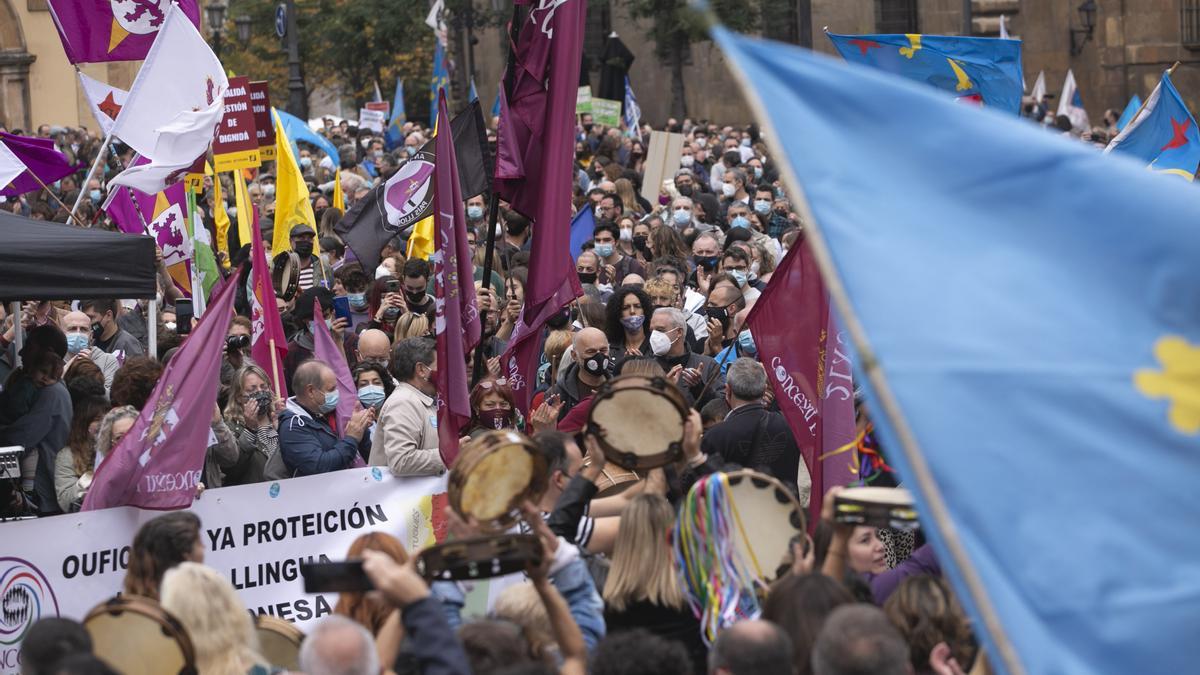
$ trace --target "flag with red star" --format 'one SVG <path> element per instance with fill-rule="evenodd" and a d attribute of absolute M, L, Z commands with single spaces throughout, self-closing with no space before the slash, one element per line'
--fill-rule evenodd
<path fill-rule="evenodd" d="M 1160 82 L 1137 115 L 1106 148 L 1106 153 L 1116 153 L 1135 158 L 1145 164 L 1150 170 L 1179 176 L 1189 181 L 1193 181 L 1200 163 L 1200 136 L 1195 119 L 1173 84 L 1169 72 L 1164 73 Z"/>
<path fill-rule="evenodd" d="M 72 63 L 89 63 L 115 61 L 141 60 L 145 58 L 159 31 L 164 25 L 173 0 L 49 0 L 48 5 L 68 59 Z M 177 0 L 178 7 L 192 24 L 199 28 L 200 12 L 197 0 Z"/>
<path fill-rule="evenodd" d="M 112 128 L 129 95 L 128 91 L 118 88 L 95 79 L 79 71 L 78 75 L 85 95 L 88 100 L 94 116 L 102 132 L 107 135 Z"/>

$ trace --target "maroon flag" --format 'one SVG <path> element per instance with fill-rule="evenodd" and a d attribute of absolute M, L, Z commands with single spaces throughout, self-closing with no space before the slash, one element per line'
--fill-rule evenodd
<path fill-rule="evenodd" d="M 344 432 L 347 423 L 358 405 L 357 390 L 343 350 L 332 335 L 328 326 L 320 318 L 323 314 L 319 299 L 314 299 L 313 312 L 313 336 L 314 340 L 313 357 L 329 366 L 334 373 L 340 398 L 334 414 L 339 432 Z M 356 453 L 352 467 L 366 466 L 362 456 Z"/>
<path fill-rule="evenodd" d="M 210 426 L 218 390 L 221 361 L 233 305 L 235 284 L 227 284 L 213 300 L 198 324 L 163 372 L 153 393 L 124 439 L 99 465 L 82 507 L 84 511 L 127 505 L 159 510 L 185 508 L 191 504 L 202 475 L 207 448 L 216 441 Z"/>
<path fill-rule="evenodd" d="M 47 185 L 73 173 L 76 168 L 65 155 L 57 150 L 53 140 L 21 136 L 0 132 L 0 142 L 24 165 L 25 170 L 19 174 L 7 185 L 0 185 L 0 196 L 14 196 L 41 189 L 43 184 Z"/>
<path fill-rule="evenodd" d="M 72 63 L 83 63 L 138 60 L 144 59 L 165 21 L 166 15 L 172 4 L 170 0 L 49 0 L 49 8 L 68 59 Z M 192 24 L 199 28 L 199 8 L 197 0 L 178 0 L 178 5 Z"/>
<path fill-rule="evenodd" d="M 474 289 L 472 255 L 467 239 L 463 200 L 458 173 L 458 162 L 452 133 L 438 133 L 435 138 L 434 199 L 435 252 L 432 257 L 436 303 L 437 403 L 439 451 L 445 466 L 451 466 L 457 456 L 460 432 L 471 419 L 466 355 L 480 343 L 481 331 Z M 451 129 L 444 90 L 439 90 L 437 129 Z"/>
<path fill-rule="evenodd" d="M 532 395 L 532 385 L 541 355 L 541 330 L 546 320 L 582 293 L 570 253 L 571 193 L 573 173 L 575 111 L 586 9 L 586 0 L 570 0 L 531 6 L 516 47 L 512 93 L 500 121 L 497 166 L 506 169 L 497 176 L 496 188 L 512 207 L 533 221 L 533 239 L 524 308 L 502 360 L 509 374 L 509 381 L 521 409 L 527 413 Z M 523 174 L 519 179 L 506 176 L 510 168 Z"/>
<path fill-rule="evenodd" d="M 856 477 L 849 469 L 848 453 L 821 458 L 854 438 L 854 407 L 849 358 L 831 311 L 829 296 L 807 243 L 799 242 L 788 252 L 746 320 L 773 389 L 778 406 L 788 422 L 812 481 L 810 500 L 810 522 L 817 522 L 824 493 L 834 485 L 846 485 Z"/>
<path fill-rule="evenodd" d="M 289 384 L 284 376 L 283 361 L 287 351 L 287 341 L 279 314 L 274 287 L 271 279 L 270 264 L 263 246 L 256 215 L 251 235 L 252 253 L 252 268 L 248 298 L 251 307 L 252 339 L 251 355 L 254 361 L 270 374 L 276 395 L 286 399 Z"/>

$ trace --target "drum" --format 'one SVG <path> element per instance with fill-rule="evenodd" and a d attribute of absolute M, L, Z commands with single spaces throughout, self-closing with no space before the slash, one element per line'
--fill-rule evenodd
<path fill-rule="evenodd" d="M 428 548 L 417 554 L 415 563 L 417 571 L 428 581 L 467 580 L 491 578 L 524 571 L 529 567 L 541 564 L 542 550 L 540 541 L 536 535 L 506 534 L 462 539 Z"/>
<path fill-rule="evenodd" d="M 803 508 L 796 497 L 778 480 L 770 476 L 750 470 L 738 470 L 726 474 L 728 482 L 727 496 L 733 521 L 733 530 L 738 553 L 753 574 L 764 584 L 775 580 L 780 566 L 790 553 L 790 543 L 794 536 L 805 536 L 805 518 Z"/>
<path fill-rule="evenodd" d="M 136 596 L 117 596 L 93 608 L 85 617 L 83 625 L 91 636 L 95 655 L 125 675 L 145 675 L 166 674 L 195 675 L 195 653 L 190 639 L 181 623 L 152 599 Z"/>
<path fill-rule="evenodd" d="M 299 659 L 300 649 L 305 636 L 303 632 L 290 622 L 270 615 L 255 615 L 256 632 L 260 643 L 260 653 L 270 664 L 294 671 L 300 671 Z"/>
<path fill-rule="evenodd" d="M 676 386 L 661 377 L 650 378 L 642 375 L 625 375 L 611 379 L 597 392 L 589 412 L 586 430 L 595 436 L 608 461 L 624 469 L 644 471 L 666 465 L 680 458 L 683 452 L 684 426 L 689 415 L 686 400 Z"/>
<path fill-rule="evenodd" d="M 623 469 L 606 464 L 600 475 L 596 480 L 597 492 L 594 498 L 601 498 L 619 494 L 631 487 L 643 478 L 637 472 Z M 591 465 L 590 457 L 584 456 L 583 467 L 587 467 Z"/>
<path fill-rule="evenodd" d="M 912 494 L 904 488 L 866 486 L 845 489 L 835 497 L 835 521 L 844 524 L 903 530 L 913 530 L 919 527 L 918 515 L 913 506 Z"/>
<path fill-rule="evenodd" d="M 457 514 L 465 519 L 474 519 L 484 532 L 503 532 L 516 523 L 520 504 L 526 500 L 537 502 L 548 487 L 548 472 L 545 460 L 536 447 L 526 436 L 511 430 L 496 430 L 486 432 L 471 442 L 462 450 L 452 466 L 448 482 L 448 502 Z"/>
<path fill-rule="evenodd" d="M 284 251 L 275 256 L 272 266 L 272 282 L 276 296 L 290 302 L 299 292 L 298 280 L 300 272 L 300 263 L 298 255 L 293 251 Z"/>

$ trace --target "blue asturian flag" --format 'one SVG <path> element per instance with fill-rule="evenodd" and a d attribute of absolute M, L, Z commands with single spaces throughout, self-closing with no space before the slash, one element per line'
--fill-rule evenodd
<path fill-rule="evenodd" d="M 1104 152 L 1123 154 L 1137 159 L 1153 171 L 1177 175 L 1192 181 L 1200 164 L 1200 132 L 1196 127 L 1196 121 L 1173 84 L 1168 73 L 1164 73 L 1160 82 L 1148 99 L 1140 114 L 1126 126 L 1108 146 Z"/>
<path fill-rule="evenodd" d="M 593 238 L 593 233 L 595 226 L 595 217 L 589 202 L 575 214 L 571 222 L 570 248 L 572 260 L 577 259 L 582 251 L 585 243 Z"/>
<path fill-rule="evenodd" d="M 1124 129 L 1127 124 L 1132 121 L 1133 117 L 1141 107 L 1142 101 L 1138 94 L 1134 94 L 1131 98 L 1121 115 L 1116 124 L 1116 128 L 1118 132 Z"/>
<path fill-rule="evenodd" d="M 911 79 L 924 82 L 951 93 L 958 98 L 1018 114 L 1024 89 L 1020 40 L 910 34 L 842 35 L 826 32 L 836 49 L 847 61 L 868 65 Z"/>
<path fill-rule="evenodd" d="M 1140 163 L 1102 154 L 993 110 L 969 110 L 927 87 L 788 45 L 743 37 L 717 26 L 713 33 L 775 148 L 783 175 L 803 208 L 806 226 L 856 349 L 860 378 L 889 463 L 912 491 L 928 539 L 998 671 L 1037 673 L 1190 673 L 1200 659 L 1200 538 L 1191 538 L 1187 524 L 1200 521 L 1194 478 L 1200 474 L 1200 373 L 1200 201 L 1190 186 L 1151 175 Z"/>
<path fill-rule="evenodd" d="M 404 102 L 404 91 L 402 78 L 397 77 L 394 99 L 392 106 L 392 116 L 384 137 L 385 147 L 389 151 L 403 144 L 404 140 L 403 127 L 407 120 Z"/>
<path fill-rule="evenodd" d="M 430 127 L 433 127 L 437 118 L 437 98 L 439 89 L 448 87 L 448 71 L 445 48 L 440 40 L 435 39 L 436 44 L 434 53 L 430 93 Z"/>

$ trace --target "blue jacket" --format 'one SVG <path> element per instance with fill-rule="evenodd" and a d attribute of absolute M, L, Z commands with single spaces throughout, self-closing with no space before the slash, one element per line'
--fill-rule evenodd
<path fill-rule="evenodd" d="M 289 471 L 298 476 L 317 474 L 349 468 L 353 463 L 361 448 L 368 451 L 370 447 L 370 437 L 364 433 L 361 441 L 337 435 L 324 418 L 315 418 L 292 397 L 288 399 L 285 409 L 280 417 L 278 430 L 279 448 L 283 460 Z"/>

